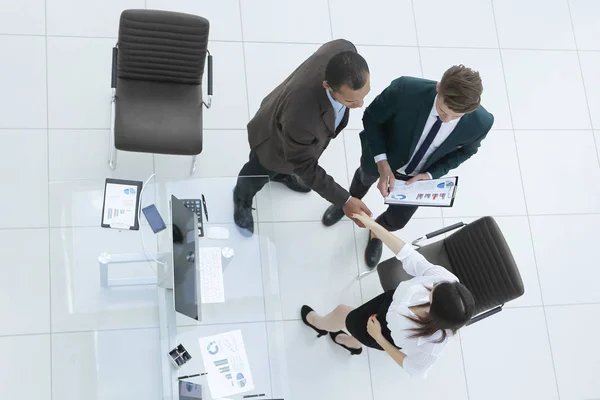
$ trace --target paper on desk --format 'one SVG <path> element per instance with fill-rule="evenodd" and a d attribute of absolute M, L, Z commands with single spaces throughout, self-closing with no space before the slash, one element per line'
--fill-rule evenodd
<path fill-rule="evenodd" d="M 385 198 L 385 204 L 427 206 L 448 206 L 452 205 L 455 194 L 458 177 L 446 177 L 441 179 L 429 180 L 425 180 L 417 181 L 409 185 L 402 181 L 396 181 L 395 185 L 389 196 Z"/>
<path fill-rule="evenodd" d="M 128 229 L 135 224 L 136 214 L 136 204 L 137 194 L 136 196 L 137 187 L 133 185 L 127 185 L 121 184 L 107 183 L 104 196 L 104 208 L 103 223 L 115 227 Z"/>
<path fill-rule="evenodd" d="M 207 376 L 208 385 L 213 398 L 220 398 L 227 396 L 235 395 L 253 390 L 254 384 L 242 335 L 241 330 L 237 330 L 221 334 L 203 338 L 199 338 L 199 342 L 203 361 Z"/>

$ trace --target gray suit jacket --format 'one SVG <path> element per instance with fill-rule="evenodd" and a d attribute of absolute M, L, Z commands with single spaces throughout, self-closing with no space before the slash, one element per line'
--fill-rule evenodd
<path fill-rule="evenodd" d="M 250 146 L 256 153 L 261 164 L 265 167 L 276 172 L 288 174 L 294 173 L 301 177 L 304 182 L 323 197 L 337 206 L 343 206 L 349 196 L 349 192 L 334 181 L 318 163 L 319 158 L 330 142 L 348 123 L 349 109 L 339 125 L 335 130 L 335 112 L 322 85 L 324 78 L 326 65 L 335 54 L 345 51 L 356 51 L 355 45 L 345 40 L 336 40 L 325 44 L 303 63 L 283 82 L 264 98 L 258 111 L 247 127 Z"/>

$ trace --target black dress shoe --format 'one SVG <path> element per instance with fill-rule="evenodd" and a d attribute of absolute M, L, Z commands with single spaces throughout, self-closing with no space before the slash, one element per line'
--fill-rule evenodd
<path fill-rule="evenodd" d="M 248 237 L 253 235 L 254 231 L 254 221 L 253 221 L 251 201 L 245 201 L 238 198 L 234 195 L 234 221 L 236 225 L 240 228 L 240 231 L 243 235 Z"/>
<path fill-rule="evenodd" d="M 283 184 L 293 191 L 304 193 L 307 193 L 311 191 L 311 188 L 302 181 L 297 175 L 291 174 L 279 174 L 272 178 L 272 181 L 279 182 Z"/>
<path fill-rule="evenodd" d="M 322 220 L 323 225 L 328 227 L 333 225 L 340 221 L 343 217 L 345 215 L 343 209 L 339 208 L 334 205 L 330 205 L 323 215 Z"/>
<path fill-rule="evenodd" d="M 360 355 L 363 351 L 362 347 L 358 349 L 348 347 L 336 341 L 336 337 L 341 334 L 345 334 L 348 335 L 343 331 L 339 331 L 335 332 L 330 332 L 329 334 L 334 343 L 340 346 L 349 351 L 351 355 Z"/>
<path fill-rule="evenodd" d="M 371 238 L 369 235 L 369 240 L 367 246 L 365 250 L 365 261 L 367 266 L 371 269 L 375 268 L 379 262 L 381 258 L 382 254 L 382 241 L 377 238 Z"/>
<path fill-rule="evenodd" d="M 327 334 L 328 332 L 329 331 L 319 329 L 309 323 L 307 317 L 309 313 L 314 311 L 312 308 L 306 305 L 303 305 L 301 309 L 301 318 L 304 324 L 311 328 L 312 329 L 316 332 L 317 332 L 317 338 L 321 337 Z"/>

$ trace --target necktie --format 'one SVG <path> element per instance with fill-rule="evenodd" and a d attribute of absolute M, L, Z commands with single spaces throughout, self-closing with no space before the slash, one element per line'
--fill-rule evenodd
<path fill-rule="evenodd" d="M 422 144 L 419 148 L 406 168 L 405 173 L 407 175 L 411 174 L 419 164 L 428 149 L 432 143 L 440 128 L 442 123 L 441 119 L 437 115 L 436 120 Z"/>

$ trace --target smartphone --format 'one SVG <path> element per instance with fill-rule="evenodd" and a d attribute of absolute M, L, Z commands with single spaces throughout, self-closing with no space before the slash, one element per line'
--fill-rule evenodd
<path fill-rule="evenodd" d="M 154 233 L 157 233 L 167 228 L 164 222 L 155 205 L 153 204 L 142 209 L 142 211 Z"/>

